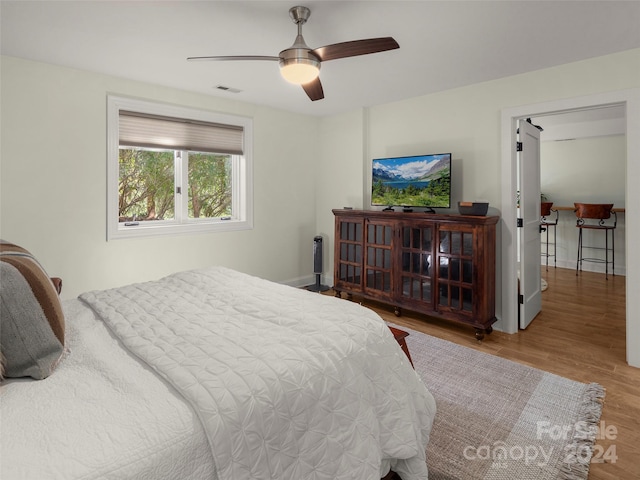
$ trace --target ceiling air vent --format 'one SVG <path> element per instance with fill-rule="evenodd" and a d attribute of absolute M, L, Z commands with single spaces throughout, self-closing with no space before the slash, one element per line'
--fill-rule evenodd
<path fill-rule="evenodd" d="M 214 88 L 219 90 L 228 92 L 233 93 L 239 93 L 242 91 L 240 90 L 235 88 L 229 87 L 222 85 L 216 85 Z"/>

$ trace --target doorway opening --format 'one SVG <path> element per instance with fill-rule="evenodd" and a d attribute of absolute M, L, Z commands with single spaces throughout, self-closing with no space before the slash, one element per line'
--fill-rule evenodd
<path fill-rule="evenodd" d="M 517 261 L 517 218 L 516 207 L 517 185 L 516 138 L 517 120 L 526 118 L 572 111 L 590 109 L 619 104 L 624 105 L 626 112 L 626 208 L 626 245 L 634 245 L 640 238 L 639 213 L 633 205 L 640 205 L 640 190 L 632 188 L 640 182 L 640 138 L 628 133 L 640 130 L 640 88 L 571 99 L 567 99 L 506 109 L 502 110 L 502 199 L 501 266 L 501 318 L 495 327 L 508 333 L 518 332 Z M 627 361 L 630 365 L 640 367 L 640 299 L 632 297 L 628 292 L 640 291 L 640 272 L 629 268 L 629 264 L 640 270 L 640 253 L 628 248 L 625 265 L 627 274 L 626 289 L 626 327 Z"/>
<path fill-rule="evenodd" d="M 547 234 L 549 239 L 549 247 L 543 246 L 544 254 L 548 249 L 553 261 L 550 268 L 555 266 L 575 270 L 576 266 L 578 234 L 574 212 L 574 202 L 613 204 L 616 209 L 623 210 L 617 212 L 617 228 L 615 234 L 615 245 L 616 275 L 625 275 L 625 208 L 626 136 L 625 128 L 626 118 L 624 103 L 593 108 L 573 110 L 556 114 L 535 116 L 532 121 L 542 129 L 540 136 L 540 199 L 548 209 L 555 208 L 555 212 L 547 211 L 549 218 L 558 221 L 543 234 L 543 244 Z M 584 263 L 583 270 L 605 273 L 604 263 Z M 597 247 L 604 246 L 599 234 L 597 238 L 587 239 L 586 245 Z M 601 257 L 598 250 L 591 249 L 589 257 Z"/>

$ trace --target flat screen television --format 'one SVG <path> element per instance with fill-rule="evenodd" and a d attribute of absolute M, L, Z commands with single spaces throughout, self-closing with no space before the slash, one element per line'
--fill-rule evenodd
<path fill-rule="evenodd" d="M 450 208 L 451 198 L 451 153 L 442 153 L 434 154 L 372 159 L 372 188 L 371 202 L 372 206 L 401 207 L 405 209 L 424 208 L 428 211 L 433 211 L 433 208 Z"/>

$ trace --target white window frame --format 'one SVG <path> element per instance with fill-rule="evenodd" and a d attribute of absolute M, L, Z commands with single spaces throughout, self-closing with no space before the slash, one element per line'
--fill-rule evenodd
<path fill-rule="evenodd" d="M 201 110 L 186 107 L 112 95 L 108 95 L 107 100 L 107 240 L 148 236 L 221 232 L 253 229 L 253 168 L 252 156 L 253 123 L 251 118 Z M 177 118 L 181 118 L 227 125 L 239 126 L 243 128 L 244 142 L 243 155 L 232 155 L 232 207 L 233 217 L 189 219 L 182 211 L 174 220 L 146 222 L 140 222 L 136 225 L 126 226 L 119 221 L 119 122 L 120 110 Z M 187 172 L 177 172 L 176 186 L 182 186 L 182 179 Z M 176 214 L 183 203 L 176 200 L 175 208 Z M 187 162 L 182 162 L 185 169 Z"/>

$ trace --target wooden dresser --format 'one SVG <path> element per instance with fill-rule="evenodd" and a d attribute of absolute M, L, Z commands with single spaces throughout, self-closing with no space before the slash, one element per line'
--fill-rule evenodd
<path fill-rule="evenodd" d="M 495 321 L 496 245 L 496 226 L 499 216 L 471 216 L 339 209 L 333 211 L 335 218 L 334 286 L 337 297 L 344 293 L 374 300 L 394 306 L 396 315 L 401 315 L 401 308 L 470 325 L 475 328 L 475 335 L 479 340 L 492 331 L 492 325 Z"/>

